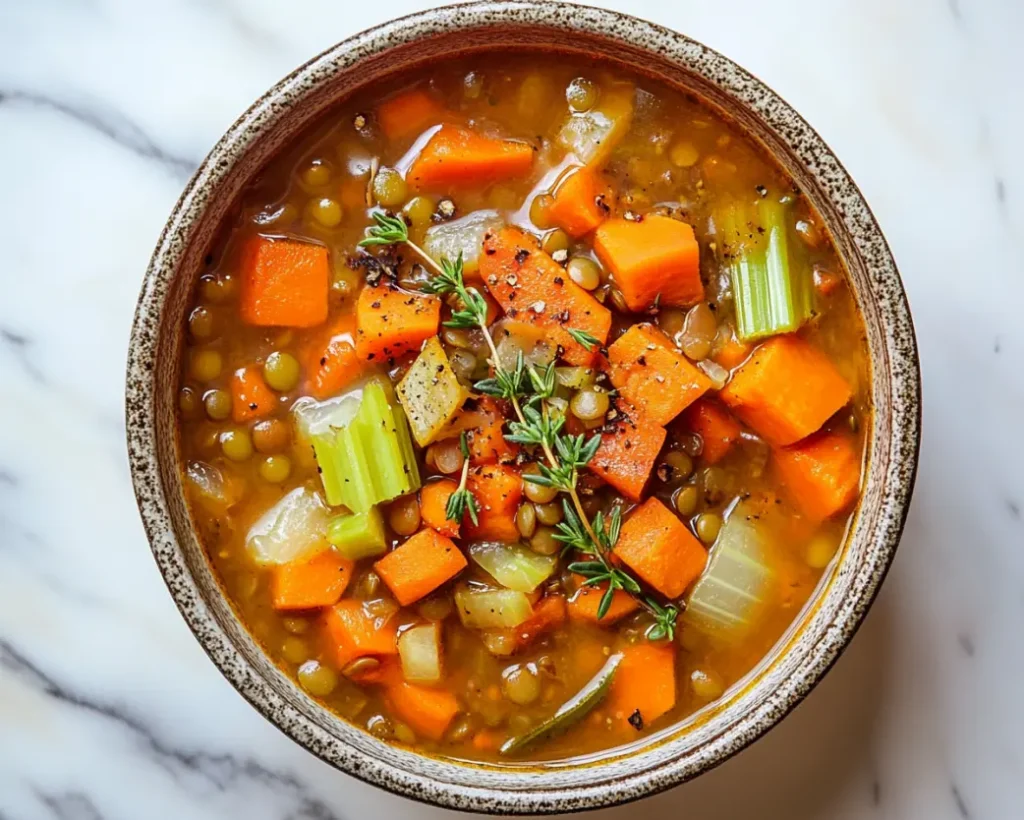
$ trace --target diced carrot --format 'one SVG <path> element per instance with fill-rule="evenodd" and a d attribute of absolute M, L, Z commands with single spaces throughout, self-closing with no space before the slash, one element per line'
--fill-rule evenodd
<path fill-rule="evenodd" d="M 548 594 L 534 605 L 532 614 L 527 620 L 514 630 L 518 649 L 524 648 L 532 643 L 538 637 L 560 626 L 566 621 L 567 615 L 566 601 L 564 595 L 554 594 Z"/>
<path fill-rule="evenodd" d="M 446 429 L 445 435 L 466 432 L 471 464 L 476 465 L 513 462 L 518 452 L 519 447 L 504 438 L 504 416 L 495 399 L 489 396 L 482 396 L 460 410 Z"/>
<path fill-rule="evenodd" d="M 645 323 L 632 326 L 608 348 L 608 357 L 611 367 L 610 377 L 613 384 L 628 401 L 641 408 L 653 424 L 665 425 L 713 386 L 708 377 L 682 354 L 662 331 L 650 324 Z"/>
<path fill-rule="evenodd" d="M 435 297 L 413 294 L 389 285 L 364 288 L 359 297 L 356 310 L 356 347 L 358 355 L 365 360 L 384 363 L 407 351 L 418 349 L 422 342 L 437 333 L 440 319 L 441 301 Z"/>
<path fill-rule="evenodd" d="M 549 220 L 574 238 L 579 238 L 591 232 L 603 222 L 610 209 L 607 199 L 609 194 L 601 184 L 595 172 L 587 167 L 578 167 L 571 170 L 557 185 L 547 212 Z"/>
<path fill-rule="evenodd" d="M 477 185 L 524 175 L 529 172 L 533 162 L 535 150 L 532 146 L 524 142 L 486 137 L 466 128 L 444 124 L 428 141 L 409 169 L 406 179 L 413 188 L 420 189 L 470 184 Z"/>
<path fill-rule="evenodd" d="M 639 409 L 620 398 L 615 401 L 616 419 L 612 424 L 613 430 L 601 434 L 601 443 L 594 457 L 588 465 L 591 470 L 631 500 L 639 501 L 667 434 L 664 428 L 651 422 Z"/>
<path fill-rule="evenodd" d="M 830 360 L 821 352 L 797 336 L 780 336 L 771 339 L 758 347 L 744 365 L 735 372 L 730 382 L 720 393 L 722 399 L 742 421 L 776 447 L 794 443 L 816 431 L 836 412 L 850 401 L 853 392 Z"/>
<path fill-rule="evenodd" d="M 614 555 L 627 565 L 647 583 L 670 599 L 678 598 L 701 573 L 707 562 L 707 551 L 685 525 L 658 498 L 651 498 L 634 510 L 622 525 L 620 536 L 614 548 Z"/>
<path fill-rule="evenodd" d="M 571 328 L 591 334 L 601 346 L 607 340 L 611 325 L 611 313 L 589 293 L 571 280 L 565 270 L 520 230 L 511 227 L 486 235 L 480 269 L 484 283 L 511 320 L 544 328 L 552 342 L 564 348 L 563 358 L 573 365 L 590 365 L 595 358 L 596 350 L 588 350 L 567 331 Z"/>
<path fill-rule="evenodd" d="M 501 737 L 495 730 L 487 729 L 481 729 L 473 736 L 472 743 L 473 748 L 478 751 L 493 751 L 497 750 L 501 743 Z"/>
<path fill-rule="evenodd" d="M 327 642 L 327 650 L 339 667 L 343 668 L 357 658 L 367 656 L 385 656 L 397 654 L 397 629 L 394 618 L 375 616 L 368 612 L 361 601 L 345 598 L 324 612 L 324 624 Z"/>
<path fill-rule="evenodd" d="M 413 603 L 448 581 L 468 565 L 466 558 L 450 539 L 432 529 L 422 529 L 374 564 L 375 570 L 403 606 Z"/>
<path fill-rule="evenodd" d="M 626 722 L 634 730 L 648 726 L 674 707 L 676 696 L 675 673 L 675 649 L 672 643 L 642 642 L 622 649 L 624 656 L 612 682 L 605 709 L 614 720 Z"/>
<path fill-rule="evenodd" d="M 703 443 L 701 457 L 706 464 L 714 464 L 721 460 L 731 448 L 733 443 L 740 438 L 741 428 L 731 415 L 716 402 L 702 398 L 689 407 L 684 414 L 684 419 L 690 430 L 700 436 Z"/>
<path fill-rule="evenodd" d="M 266 384 L 259 367 L 246 367 L 234 372 L 231 382 L 232 406 L 232 418 L 235 423 L 240 424 L 262 417 L 274 411 L 278 404 L 277 397 Z"/>
<path fill-rule="evenodd" d="M 355 320 L 351 314 L 345 314 L 339 318 L 324 336 L 307 346 L 304 357 L 304 369 L 307 376 L 307 388 L 310 394 L 319 400 L 335 395 L 358 379 L 365 370 L 365 362 L 356 353 Z"/>
<path fill-rule="evenodd" d="M 639 605 L 635 598 L 623 590 L 614 590 L 611 604 L 603 618 L 598 619 L 598 607 L 607 587 L 605 583 L 600 584 L 580 586 L 574 594 L 569 598 L 569 613 L 571 618 L 597 624 L 601 626 L 611 626 L 619 620 L 637 609 Z"/>
<path fill-rule="evenodd" d="M 712 352 L 710 358 L 724 368 L 728 370 L 732 370 L 742 364 L 749 357 L 752 347 L 740 341 L 734 335 Z"/>
<path fill-rule="evenodd" d="M 655 303 L 666 306 L 689 306 L 703 299 L 704 290 L 700 275 L 698 244 L 692 226 L 671 218 L 658 215 L 648 215 L 641 220 L 611 219 L 603 223 L 594 234 L 594 248 L 601 261 L 610 271 L 629 308 L 634 311 L 643 311 Z"/>
<path fill-rule="evenodd" d="M 460 530 L 459 523 L 447 518 L 447 505 L 450 498 L 458 488 L 458 483 L 450 479 L 433 480 L 423 485 L 420 491 L 420 510 L 423 521 L 430 527 L 442 535 L 452 538 L 459 538 Z"/>
<path fill-rule="evenodd" d="M 241 318 L 247 323 L 260 326 L 313 327 L 325 321 L 328 313 L 329 266 L 327 248 L 321 245 L 290 239 L 257 236 L 249 240 L 244 247 L 241 259 L 241 292 L 239 310 Z"/>
<path fill-rule="evenodd" d="M 775 465 L 782 482 L 793 502 L 807 517 L 817 521 L 829 518 L 847 509 L 856 499 L 860 483 L 861 457 L 851 436 L 835 432 L 823 432 L 792 446 L 774 449 Z"/>
<path fill-rule="evenodd" d="M 270 581 L 273 606 L 278 610 L 299 610 L 330 606 L 338 602 L 350 581 L 354 563 L 333 549 L 327 549 L 309 560 L 290 562 L 273 568 Z"/>
<path fill-rule="evenodd" d="M 412 88 L 389 97 L 378 105 L 376 118 L 381 130 L 390 141 L 400 140 L 421 133 L 428 127 L 440 123 L 445 114 L 445 108 L 424 88 Z"/>
<path fill-rule="evenodd" d="M 399 681 L 386 686 L 385 695 L 396 715 L 417 733 L 435 741 L 441 741 L 451 722 L 460 710 L 458 699 L 448 690 Z"/>
<path fill-rule="evenodd" d="M 502 465 L 484 465 L 470 470 L 467 485 L 479 505 L 478 524 L 474 525 L 471 520 L 465 519 L 463 523 L 468 538 L 485 539 L 510 542 L 519 540 L 519 532 L 514 518 L 523 492 L 523 480 L 515 469 Z"/>

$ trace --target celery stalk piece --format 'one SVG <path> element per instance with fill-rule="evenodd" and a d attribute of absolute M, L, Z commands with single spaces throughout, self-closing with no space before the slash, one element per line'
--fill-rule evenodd
<path fill-rule="evenodd" d="M 771 199 L 764 199 L 755 204 L 732 203 L 716 215 L 716 236 L 723 265 L 730 271 L 737 321 L 737 332 L 741 340 L 750 341 L 777 334 L 796 331 L 813 313 L 813 284 L 806 265 L 796 263 L 791 257 L 787 225 L 788 209 L 781 203 Z"/>
<path fill-rule="evenodd" d="M 341 515 L 330 520 L 327 531 L 327 539 L 344 557 L 354 561 L 368 557 L 373 557 L 383 554 L 387 548 L 383 518 L 378 507 L 374 507 L 366 512 Z"/>
<path fill-rule="evenodd" d="M 375 505 L 419 489 L 420 479 L 406 421 L 391 392 L 379 381 L 371 381 L 364 387 L 357 412 L 344 427 L 332 427 L 326 432 L 313 436 L 313 445 L 328 504 L 332 506 L 342 505 L 355 513 L 366 513 Z"/>

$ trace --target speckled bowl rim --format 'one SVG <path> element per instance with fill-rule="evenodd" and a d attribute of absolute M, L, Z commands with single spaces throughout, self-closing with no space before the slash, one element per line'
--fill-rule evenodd
<path fill-rule="evenodd" d="M 679 33 L 614 11 L 535 0 L 512 0 L 442 7 L 394 20 L 349 38 L 300 67 L 254 103 L 227 132 L 193 176 L 165 226 L 145 276 L 134 320 L 127 365 L 126 416 L 129 458 L 138 505 L 154 556 L 179 609 L 214 663 L 248 701 L 298 743 L 341 770 L 393 792 L 444 807 L 498 814 L 541 814 L 597 808 L 644 797 L 686 781 L 726 760 L 771 728 L 807 695 L 846 647 L 865 616 L 894 557 L 912 495 L 919 449 L 921 397 L 919 365 L 912 321 L 896 265 L 876 221 L 852 179 L 814 130 L 772 90 L 726 57 Z M 871 340 L 873 405 L 877 408 L 870 440 L 869 472 L 858 513 L 841 559 L 818 598 L 752 682 L 696 722 L 675 727 L 606 758 L 549 769 L 509 769 L 430 758 L 382 743 L 319 708 L 279 672 L 254 660 L 254 643 L 237 625 L 223 619 L 226 602 L 206 598 L 188 565 L 179 539 L 185 537 L 170 510 L 182 508 L 174 448 L 157 439 L 157 358 L 163 335 L 179 332 L 161 322 L 168 290 L 176 277 L 196 275 L 181 269 L 183 258 L 211 197 L 247 148 L 273 131 L 294 102 L 353 65 L 398 46 L 455 30 L 511 25 L 575 31 L 629 44 L 670 60 L 744 108 L 770 131 L 774 146 L 802 168 L 805 191 L 822 213 L 853 276 L 858 304 L 881 338 Z"/>

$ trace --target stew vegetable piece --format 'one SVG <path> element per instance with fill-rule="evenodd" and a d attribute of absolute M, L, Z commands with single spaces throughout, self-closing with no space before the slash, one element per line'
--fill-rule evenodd
<path fill-rule="evenodd" d="M 436 66 L 357 93 L 268 165 L 222 230 L 199 276 L 180 373 L 180 442 L 188 500 L 207 552 L 237 613 L 277 664 L 324 706 L 376 736 L 429 754 L 484 761 L 545 761 L 609 750 L 683 719 L 722 697 L 766 656 L 808 600 L 842 544 L 860 489 L 871 394 L 863 330 L 841 263 L 816 212 L 757 144 L 682 91 L 570 56 L 497 53 Z"/>

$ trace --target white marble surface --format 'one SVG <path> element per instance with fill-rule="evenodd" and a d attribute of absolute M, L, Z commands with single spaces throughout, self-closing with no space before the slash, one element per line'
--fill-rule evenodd
<path fill-rule="evenodd" d="M 251 99 L 307 57 L 360 29 L 430 4 L 409 0 L 375 4 L 336 0 L 0 0 L 0 819 L 279 818 L 440 817 L 445 813 L 378 792 L 325 766 L 264 722 L 220 677 L 181 621 L 152 562 L 134 507 L 123 442 L 122 399 L 125 348 L 139 281 L 163 221 L 196 163 Z M 1024 816 L 1024 444 L 1018 428 L 1024 405 L 1024 274 L 1019 243 L 1024 234 L 1024 96 L 1020 82 L 1024 7 L 1018 0 L 847 0 L 843 2 L 654 0 L 604 1 L 687 32 L 737 59 L 784 95 L 819 129 L 861 185 L 889 237 L 906 282 L 921 344 L 925 390 L 924 443 L 916 497 L 903 545 L 880 599 L 850 650 L 803 706 L 759 744 L 709 775 L 637 807 L 603 812 L 601 817 L 624 818 L 639 810 L 654 818 L 848 820 L 855 818 L 1008 820 Z"/>

